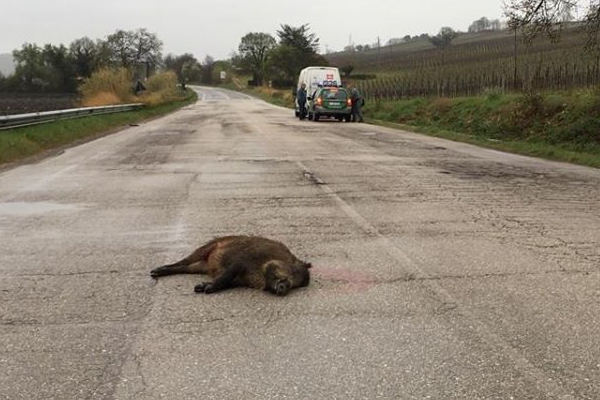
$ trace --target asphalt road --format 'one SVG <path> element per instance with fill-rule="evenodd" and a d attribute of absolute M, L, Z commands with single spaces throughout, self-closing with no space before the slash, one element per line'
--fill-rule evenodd
<path fill-rule="evenodd" d="M 229 91 L 201 88 L 198 103 L 163 118 L 69 149 L 55 157 L 0 172 L 0 399 L 600 399 L 600 170 L 516 156 L 366 124 L 299 121 L 292 112 Z M 313 263 L 311 284 L 282 298 L 251 289 L 237 289 L 209 295 L 195 294 L 192 288 L 204 278 L 193 274 L 150 279 L 150 269 L 180 259 L 204 241 L 223 234 L 257 234 L 284 241 L 297 256 Z"/>

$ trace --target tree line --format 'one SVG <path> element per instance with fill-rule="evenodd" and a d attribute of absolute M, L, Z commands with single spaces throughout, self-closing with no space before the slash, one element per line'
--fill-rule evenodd
<path fill-rule="evenodd" d="M 114 68 L 123 67 L 133 72 L 134 79 L 143 81 L 160 68 L 174 70 L 182 83 L 188 81 L 211 83 L 215 79 L 213 71 L 217 63 L 208 55 L 202 64 L 192 55 L 186 54 L 177 56 L 170 54 L 163 58 L 162 53 L 163 43 L 156 35 L 142 28 L 133 31 L 118 30 L 103 39 L 93 40 L 87 37 L 76 39 L 69 46 L 47 44 L 42 47 L 36 44 L 24 43 L 21 48 L 12 52 L 16 67 L 14 73 L 9 76 L 0 76 L 0 91 L 9 92 L 44 93 L 72 93 L 77 91 L 78 86 L 95 72 L 103 68 Z"/>
<path fill-rule="evenodd" d="M 42 47 L 27 43 L 12 53 L 16 66 L 15 72 L 7 77 L 0 75 L 0 91 L 9 92 L 44 93 L 75 93 L 78 86 L 95 72 L 103 68 L 116 68 L 123 67 L 133 72 L 134 80 L 144 80 L 160 68 L 175 71 L 181 84 L 189 82 L 212 84 L 220 81 L 219 73 L 234 68 L 238 71 L 252 76 L 252 84 L 261 85 L 271 82 L 275 85 L 288 85 L 295 79 L 302 68 L 311 65 L 328 65 L 327 61 L 319 53 L 319 39 L 309 31 L 308 24 L 297 27 L 282 24 L 277 32 L 278 40 L 268 33 L 258 32 L 249 33 L 242 37 L 236 54 L 226 61 L 216 61 L 209 55 L 201 63 L 190 53 L 162 56 L 163 43 L 156 35 L 143 28 L 132 31 L 118 30 L 104 39 L 93 40 L 87 37 L 74 40 L 69 46 L 47 44 Z"/>
<path fill-rule="evenodd" d="M 384 46 L 392 46 L 404 43 L 426 40 L 438 47 L 447 47 L 453 39 L 464 32 L 454 30 L 452 27 L 441 27 L 437 35 L 431 35 L 427 33 L 423 33 L 419 35 L 406 35 L 403 37 L 392 38 L 387 41 Z M 497 31 L 503 30 L 503 23 L 498 19 L 489 20 L 486 16 L 472 22 L 468 29 L 468 33 L 475 33 Z M 377 49 L 381 47 L 379 40 L 374 44 L 354 45 L 354 44 L 346 46 L 343 51 L 348 52 L 366 52 L 373 49 Z"/>

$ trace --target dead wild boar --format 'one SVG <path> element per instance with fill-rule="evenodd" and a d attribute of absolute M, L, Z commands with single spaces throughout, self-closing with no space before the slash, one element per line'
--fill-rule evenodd
<path fill-rule="evenodd" d="M 247 287 L 264 290 L 280 296 L 286 295 L 292 288 L 308 286 L 310 278 L 309 270 L 311 264 L 300 260 L 283 244 L 277 241 L 257 236 L 226 236 L 215 238 L 200 247 L 187 257 L 175 263 L 162 266 L 151 271 L 151 277 L 156 278 L 162 276 L 174 274 L 206 274 L 213 278 L 213 282 L 204 282 L 195 286 L 195 292 L 212 293 L 234 287 Z"/>

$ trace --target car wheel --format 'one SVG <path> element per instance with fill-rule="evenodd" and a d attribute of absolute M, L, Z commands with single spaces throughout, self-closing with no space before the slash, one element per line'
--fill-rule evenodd
<path fill-rule="evenodd" d="M 346 122 L 350 122 L 351 118 L 350 114 L 349 116 L 348 114 L 346 117 L 345 115 L 345 120 Z"/>

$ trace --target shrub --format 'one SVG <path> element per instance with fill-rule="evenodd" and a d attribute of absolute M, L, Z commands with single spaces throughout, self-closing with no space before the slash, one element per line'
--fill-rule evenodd
<path fill-rule="evenodd" d="M 491 101 L 496 101 L 500 99 L 503 96 L 504 92 L 502 88 L 497 86 L 485 88 L 483 94 L 486 100 Z"/>
<path fill-rule="evenodd" d="M 79 89 L 82 96 L 81 104 L 84 106 L 95 106 L 141 102 L 149 106 L 154 106 L 179 99 L 180 98 L 177 85 L 178 81 L 177 75 L 172 71 L 163 72 L 152 76 L 144 83 L 145 89 L 137 97 L 133 92 L 134 86 L 134 82 L 132 73 L 124 68 L 113 69 L 109 68 L 103 68 L 93 73 L 91 77 L 84 82 Z"/>
<path fill-rule="evenodd" d="M 172 71 L 167 71 L 152 76 L 148 79 L 145 85 L 147 90 L 153 92 L 171 92 L 176 91 L 178 82 L 177 75 Z"/>
<path fill-rule="evenodd" d="M 431 107 L 431 114 L 432 119 L 437 120 L 441 118 L 446 114 L 450 112 L 452 108 L 452 103 L 450 99 L 446 98 L 434 98 L 431 101 L 430 109 Z"/>
<path fill-rule="evenodd" d="M 82 100 L 82 105 L 88 107 L 119 104 L 122 102 L 116 94 L 112 92 L 99 92 L 85 96 Z"/>
<path fill-rule="evenodd" d="M 151 76 L 145 84 L 146 90 L 140 93 L 138 100 L 149 106 L 153 106 L 178 99 L 179 97 L 178 89 L 177 85 L 178 81 L 177 75 L 172 71 L 167 71 Z"/>
<path fill-rule="evenodd" d="M 127 69 L 123 68 L 114 69 L 110 68 L 102 68 L 95 72 L 80 86 L 79 90 L 82 96 L 81 102 L 83 106 L 102 105 L 107 105 L 134 102 L 135 97 L 132 92 L 132 75 Z"/>

